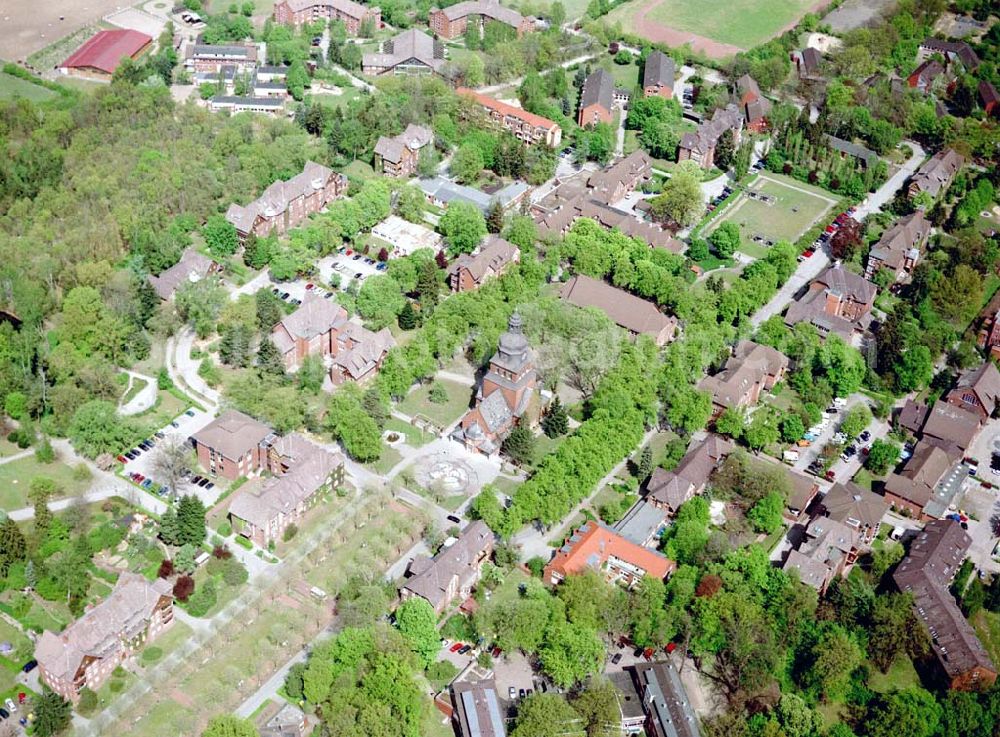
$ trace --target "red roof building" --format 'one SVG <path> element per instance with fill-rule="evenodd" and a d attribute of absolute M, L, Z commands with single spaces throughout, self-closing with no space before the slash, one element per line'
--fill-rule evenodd
<path fill-rule="evenodd" d="M 617 581 L 629 588 L 635 585 L 646 575 L 662 580 L 675 570 L 677 564 L 658 552 L 629 541 L 605 525 L 594 521 L 589 521 L 574 532 L 544 569 L 543 580 L 555 586 L 569 575 L 583 572 L 589 568 L 603 572 L 608 580 Z"/>
<path fill-rule="evenodd" d="M 459 87 L 455 92 L 471 99 L 480 106 L 493 127 L 508 130 L 516 137 L 529 145 L 541 142 L 553 148 L 561 143 L 562 129 L 553 121 L 504 102 L 489 97 L 464 87 Z"/>
<path fill-rule="evenodd" d="M 105 79 L 113 74 L 124 57 L 135 59 L 148 51 L 154 41 L 149 35 L 133 30 L 124 29 L 102 30 L 89 39 L 59 66 L 62 73 Z"/>

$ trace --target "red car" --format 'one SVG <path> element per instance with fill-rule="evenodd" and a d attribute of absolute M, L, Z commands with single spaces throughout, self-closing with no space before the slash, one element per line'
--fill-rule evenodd
<path fill-rule="evenodd" d="M 835 480 L 835 472 L 832 470 L 828 470 L 825 475 L 826 480 L 831 481 L 831 482 Z"/>
<path fill-rule="evenodd" d="M 463 647 L 463 643 L 459 642 L 455 642 L 450 648 L 450 652 L 455 653 L 456 653 Z"/>
<path fill-rule="evenodd" d="M 123 455 L 119 454 L 116 459 L 123 464 L 128 462 L 128 459 Z"/>
<path fill-rule="evenodd" d="M 665 651 L 669 654 L 676 650 L 676 643 L 672 642 L 670 642 L 664 647 Z"/>
<path fill-rule="evenodd" d="M 804 250 L 801 255 L 805 258 L 809 258 L 813 256 L 815 252 L 813 249 L 809 248 L 809 249 Z"/>
<path fill-rule="evenodd" d="M 491 657 L 495 658 L 499 657 L 502 651 L 500 647 L 498 646 L 494 646 L 491 652 Z"/>
<path fill-rule="evenodd" d="M 646 648 L 643 652 L 643 658 L 648 661 L 651 661 L 652 657 L 654 653 L 654 648 Z"/>
<path fill-rule="evenodd" d="M 837 229 L 833 224 L 826 226 L 825 232 L 833 234 Z"/>

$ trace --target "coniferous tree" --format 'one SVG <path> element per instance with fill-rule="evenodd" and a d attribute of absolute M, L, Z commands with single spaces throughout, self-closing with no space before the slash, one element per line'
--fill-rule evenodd
<path fill-rule="evenodd" d="M 564 407 L 557 395 L 549 407 L 548 411 L 542 420 L 542 428 L 548 438 L 554 438 L 565 434 L 568 430 L 568 417 Z"/>
<path fill-rule="evenodd" d="M 413 307 L 411 302 L 407 300 L 397 319 L 400 328 L 404 330 L 411 330 L 417 327 L 418 317 L 416 312 Z"/>
<path fill-rule="evenodd" d="M 386 423 L 389 417 L 389 413 L 376 387 L 371 387 L 365 391 L 362 400 L 362 406 L 364 410 L 375 422 L 378 426 L 380 430 L 384 429 Z"/>
<path fill-rule="evenodd" d="M 641 482 L 649 478 L 653 470 L 653 457 L 651 447 L 647 445 L 642 449 L 637 466 L 637 476 Z"/>
<path fill-rule="evenodd" d="M 443 250 L 439 250 L 435 257 L 435 261 L 439 269 L 446 269 L 448 266 L 448 261 L 447 256 Z"/>
<path fill-rule="evenodd" d="M 188 543 L 199 546 L 205 537 L 206 531 L 205 517 L 206 511 L 200 499 L 191 495 L 184 495 L 178 504 L 177 512 L 178 530 L 178 543 L 182 545 Z"/>
<path fill-rule="evenodd" d="M 25 560 L 27 553 L 27 545 L 24 537 L 17 525 L 12 519 L 6 517 L 0 527 L 0 576 L 6 576 L 11 565 Z"/>
<path fill-rule="evenodd" d="M 285 378 L 285 367 L 281 356 L 277 348 L 270 337 L 265 337 L 261 342 L 258 348 L 257 359 L 257 366 L 260 373 Z"/>
<path fill-rule="evenodd" d="M 438 271 L 436 264 L 430 261 L 422 263 L 418 276 L 416 290 L 420 296 L 422 306 L 426 309 L 431 308 L 437 304 L 440 286 L 437 275 Z"/>
<path fill-rule="evenodd" d="M 512 430 L 504 440 L 502 444 L 502 451 L 515 463 L 519 465 L 530 463 L 533 457 L 535 445 L 535 438 L 526 427 L 519 425 Z"/>
<path fill-rule="evenodd" d="M 169 508 L 161 517 L 159 535 L 164 542 L 169 545 L 175 545 L 179 544 L 180 534 L 180 529 L 178 517 L 176 512 L 173 508 Z"/>
<path fill-rule="evenodd" d="M 487 212 L 486 220 L 487 228 L 489 233 L 498 234 L 503 231 L 504 223 L 504 209 L 498 201 L 492 201 Z"/>

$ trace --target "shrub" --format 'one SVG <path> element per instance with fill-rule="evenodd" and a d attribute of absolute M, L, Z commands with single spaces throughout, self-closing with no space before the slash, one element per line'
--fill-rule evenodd
<path fill-rule="evenodd" d="M 61 586 L 55 579 L 47 576 L 39 580 L 35 589 L 36 593 L 44 599 L 48 601 L 59 601 L 65 598 L 66 594 L 66 589 Z"/>
<path fill-rule="evenodd" d="M 235 559 L 228 559 L 222 573 L 223 579 L 227 585 L 234 586 L 242 585 L 248 581 L 249 574 L 245 566 L 239 561 Z"/>
<path fill-rule="evenodd" d="M 88 466 L 83 463 L 79 463 L 73 468 L 72 475 L 75 481 L 86 481 L 90 479 L 92 475 Z"/>
<path fill-rule="evenodd" d="M 232 528 L 231 524 L 227 521 L 223 521 L 218 525 L 217 530 L 218 534 L 223 537 L 229 537 L 232 533 Z"/>
<path fill-rule="evenodd" d="M 167 371 L 166 368 L 161 368 L 157 375 L 157 386 L 159 390 L 168 390 L 173 388 L 174 384 Z"/>
<path fill-rule="evenodd" d="M 144 649 L 141 655 L 141 660 L 144 665 L 146 665 L 154 663 L 161 659 L 163 652 L 161 648 L 154 646 L 149 646 Z"/>
<path fill-rule="evenodd" d="M 217 602 L 216 589 L 215 583 L 213 579 L 208 579 L 200 588 L 191 595 L 188 601 L 187 611 L 190 615 L 198 617 L 204 616 Z"/>
<path fill-rule="evenodd" d="M 430 402 L 438 404 L 445 404 L 448 400 L 448 395 L 444 385 L 439 382 L 434 382 L 429 391 L 428 398 Z"/>
<path fill-rule="evenodd" d="M 294 538 L 298 531 L 297 526 L 293 523 L 287 526 L 284 531 L 282 537 L 283 541 L 287 542 Z"/>
<path fill-rule="evenodd" d="M 195 589 L 195 584 L 194 579 L 189 576 L 182 576 L 177 579 L 173 588 L 173 596 L 179 601 L 186 602 L 193 593 Z"/>
<path fill-rule="evenodd" d="M 235 538 L 235 542 L 246 549 L 250 550 L 254 547 L 251 541 L 241 535 L 237 535 Z"/>
<path fill-rule="evenodd" d="M 213 548 L 212 552 L 212 556 L 217 559 L 224 560 L 228 559 L 232 557 L 232 552 L 228 550 L 227 546 L 222 545 L 218 545 Z"/>
<path fill-rule="evenodd" d="M 527 561 L 526 564 L 527 568 L 531 571 L 532 575 L 536 577 L 541 578 L 546 562 L 543 558 L 536 556 Z"/>
<path fill-rule="evenodd" d="M 85 687 L 80 691 L 78 706 L 78 710 L 82 715 L 87 716 L 93 713 L 98 706 L 98 698 L 96 693 L 92 690 Z"/>
<path fill-rule="evenodd" d="M 12 443 L 16 444 L 20 449 L 27 449 L 31 444 L 31 437 L 25 430 L 13 430 L 8 436 L 8 440 Z"/>
<path fill-rule="evenodd" d="M 164 579 L 170 577 L 174 572 L 174 565 L 172 561 L 168 559 L 164 559 L 160 565 L 157 572 L 157 576 Z"/>
<path fill-rule="evenodd" d="M 48 464 L 54 462 L 56 458 L 55 451 L 47 437 L 43 437 L 41 442 L 35 451 L 35 458 L 39 463 Z"/>

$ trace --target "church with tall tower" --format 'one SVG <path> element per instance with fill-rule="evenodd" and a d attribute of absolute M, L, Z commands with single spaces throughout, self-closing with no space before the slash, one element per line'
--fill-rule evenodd
<path fill-rule="evenodd" d="M 516 310 L 509 319 L 508 330 L 500 336 L 497 351 L 491 359 L 488 369 L 476 394 L 476 404 L 465 416 L 452 435 L 469 449 L 491 456 L 498 453 L 504 437 L 519 423 L 533 424 L 537 421 L 538 409 L 537 373 L 535 367 L 535 356 L 522 330 L 522 319 Z"/>

